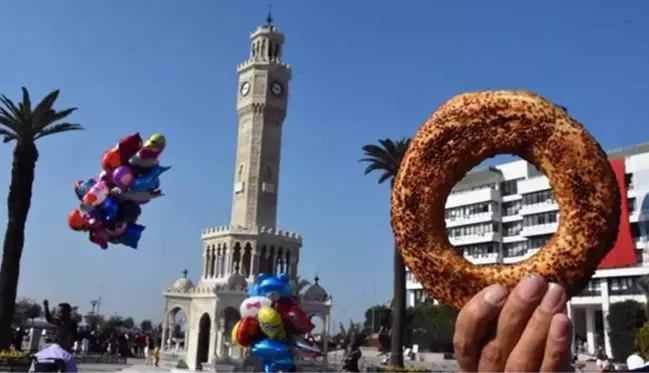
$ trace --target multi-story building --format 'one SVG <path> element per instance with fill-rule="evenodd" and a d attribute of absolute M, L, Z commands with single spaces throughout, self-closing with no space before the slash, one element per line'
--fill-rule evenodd
<path fill-rule="evenodd" d="M 533 255 L 551 238 L 557 228 L 559 220 L 559 210 L 547 178 L 532 165 L 521 160 L 471 172 L 454 187 L 446 202 L 445 220 L 449 240 L 466 259 L 477 265 L 516 263 Z M 600 264 L 597 271 L 586 288 L 580 295 L 571 299 L 568 312 L 575 324 L 575 336 L 587 341 L 588 349 L 592 352 L 599 346 L 604 346 L 607 352 L 611 354 L 610 343 L 606 330 L 606 316 L 611 303 L 632 299 L 646 303 L 646 297 L 635 284 L 641 277 L 649 275 L 649 245 L 645 217 L 649 212 L 649 142 L 639 145 L 610 151 L 608 155 L 619 182 L 622 196 L 622 213 L 618 238 L 615 247 Z M 428 295 L 412 274 L 407 272 L 408 305 L 413 306 L 425 300 Z"/>

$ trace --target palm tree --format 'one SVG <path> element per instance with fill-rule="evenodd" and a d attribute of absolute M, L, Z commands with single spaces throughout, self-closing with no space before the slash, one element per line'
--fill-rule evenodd
<path fill-rule="evenodd" d="M 366 175 L 374 171 L 380 171 L 379 184 L 389 180 L 392 186 L 403 158 L 410 144 L 410 138 L 404 138 L 397 141 L 389 139 L 380 139 L 378 145 L 372 144 L 362 146 L 363 155 L 366 156 L 359 161 L 368 163 L 365 172 Z M 394 306 L 392 316 L 391 355 L 390 359 L 391 366 L 403 367 L 403 359 L 402 348 L 405 338 L 404 328 L 406 320 L 406 278 L 405 265 L 403 259 L 395 245 L 394 256 Z"/>
<path fill-rule="evenodd" d="M 5 96 L 0 94 L 0 136 L 4 137 L 3 143 L 15 142 L 12 167 L 11 180 L 7 202 L 8 206 L 8 219 L 3 248 L 2 263 L 0 267 L 0 350 L 5 350 L 9 348 L 11 336 L 11 319 L 14 311 L 20 268 L 20 264 L 24 243 L 24 237 L 25 227 L 31 203 L 32 191 L 36 163 L 39 156 L 35 141 L 43 137 L 69 131 L 82 130 L 82 125 L 60 122 L 76 110 L 76 108 L 70 108 L 58 111 L 53 107 L 59 95 L 59 90 L 51 92 L 33 109 L 28 91 L 23 86 L 22 91 L 23 95 L 22 102 L 16 104 Z"/>
<path fill-rule="evenodd" d="M 302 291 L 310 285 L 311 285 L 311 282 L 298 276 L 296 276 L 294 281 L 291 284 L 292 289 L 295 296 L 299 296 Z"/>

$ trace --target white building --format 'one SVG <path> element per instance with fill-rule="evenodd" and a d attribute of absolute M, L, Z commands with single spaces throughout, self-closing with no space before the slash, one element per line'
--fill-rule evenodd
<path fill-rule="evenodd" d="M 250 36 L 250 57 L 236 67 L 240 85 L 237 90 L 238 140 L 234 172 L 231 221 L 229 225 L 205 229 L 202 233 L 202 249 L 196 251 L 197 256 L 202 252 L 203 262 L 200 279 L 196 285 L 187 276 L 187 272 L 163 293 L 164 300 L 163 352 L 174 359 L 182 358 L 191 370 L 201 369 L 206 364 L 226 363 L 245 357 L 246 353 L 231 342 L 231 329 L 240 318 L 239 305 L 248 296 L 247 288 L 261 271 L 270 274 L 286 273 L 295 281 L 303 239 L 299 234 L 277 228 L 277 206 L 279 187 L 281 144 L 283 122 L 286 116 L 291 68 L 281 58 L 284 46 L 284 35 L 278 31 L 269 15 L 267 23 L 258 27 Z M 323 333 L 325 357 L 332 299 L 315 278 L 315 283 L 301 295 L 301 307 L 309 315 L 320 319 L 325 327 Z M 176 316 L 181 310 L 185 315 L 185 331 L 183 340 L 174 340 L 172 333 L 177 323 Z"/>
<path fill-rule="evenodd" d="M 470 172 L 452 191 L 446 203 L 446 223 L 449 240 L 473 264 L 516 263 L 533 255 L 549 240 L 558 227 L 559 212 L 547 178 L 532 165 L 522 160 Z M 624 176 L 624 184 L 619 187 L 626 197 L 622 203 L 623 211 L 619 237 L 615 248 L 603 262 L 587 287 L 580 295 L 571 299 L 568 312 L 575 324 L 575 335 L 586 340 L 591 353 L 599 346 L 603 346 L 611 357 L 610 341 L 606 332 L 606 316 L 611 303 L 632 299 L 643 303 L 647 299 L 634 284 L 640 277 L 649 275 L 649 244 L 643 216 L 649 214 L 649 149 L 649 142 L 639 145 L 612 151 L 608 153 L 619 180 Z M 407 306 L 414 306 L 429 296 L 409 271 L 407 275 Z"/>

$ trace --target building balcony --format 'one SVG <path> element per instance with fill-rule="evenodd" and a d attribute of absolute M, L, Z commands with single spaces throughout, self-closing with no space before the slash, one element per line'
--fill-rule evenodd
<path fill-rule="evenodd" d="M 501 203 L 501 198 L 500 191 L 494 188 L 486 187 L 484 188 L 451 194 L 447 199 L 445 207 L 447 209 L 490 201 Z"/>
<path fill-rule="evenodd" d="M 544 176 L 539 176 L 524 180 L 521 180 L 518 184 L 518 193 L 522 195 L 535 192 L 546 190 L 551 188 L 548 179 Z"/>
<path fill-rule="evenodd" d="M 484 213 L 472 214 L 461 217 L 456 217 L 450 218 L 445 220 L 447 228 L 451 228 L 460 226 L 469 225 L 488 222 L 493 221 L 500 221 L 500 212 L 489 211 Z"/>
<path fill-rule="evenodd" d="M 514 252 L 510 252 L 504 251 L 503 264 L 511 264 L 519 262 L 527 259 L 531 257 L 538 252 L 538 248 L 533 249 L 518 250 Z"/>
<path fill-rule="evenodd" d="M 523 219 L 523 218 L 524 217 L 519 214 L 514 214 L 516 215 L 512 215 L 502 216 L 502 222 L 505 223 L 519 221 Z"/>
<path fill-rule="evenodd" d="M 501 234 L 496 232 L 486 232 L 488 233 L 483 233 L 472 235 L 449 237 L 450 243 L 454 246 L 461 246 L 492 242 L 500 242 L 501 238 Z"/>
<path fill-rule="evenodd" d="M 470 254 L 466 253 L 462 256 L 470 262 L 475 265 L 481 265 L 496 264 L 500 262 L 500 254 L 496 252 L 491 253 L 477 254 Z"/>
<path fill-rule="evenodd" d="M 502 238 L 502 242 L 505 243 L 509 243 L 525 241 L 527 240 L 527 238 L 520 235 L 520 232 L 519 235 L 511 236 L 503 236 Z"/>
<path fill-rule="evenodd" d="M 559 210 L 558 204 L 554 201 L 546 201 L 548 202 L 539 203 L 531 205 L 523 205 L 518 213 L 521 215 L 530 215 L 547 212 L 555 211 Z"/>
<path fill-rule="evenodd" d="M 527 237 L 540 235 L 544 235 L 553 234 L 557 231 L 558 227 L 558 222 L 556 223 L 546 224 L 533 226 L 525 227 L 524 226 L 519 235 Z"/>

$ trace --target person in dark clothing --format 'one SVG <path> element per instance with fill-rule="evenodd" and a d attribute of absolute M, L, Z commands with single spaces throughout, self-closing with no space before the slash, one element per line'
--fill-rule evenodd
<path fill-rule="evenodd" d="M 44 310 L 44 315 L 47 322 L 56 326 L 53 338 L 53 342 L 59 345 L 66 350 L 72 352 L 74 342 L 77 338 L 77 331 L 78 327 L 76 322 L 71 318 L 72 314 L 72 309 L 69 303 L 59 303 L 54 313 L 54 315 L 50 312 L 48 300 L 44 300 L 43 304 Z"/>
<path fill-rule="evenodd" d="M 358 343 L 351 343 L 348 348 L 343 359 L 343 365 L 342 370 L 345 372 L 360 372 L 358 363 L 362 356 L 362 352 L 361 352 Z"/>

